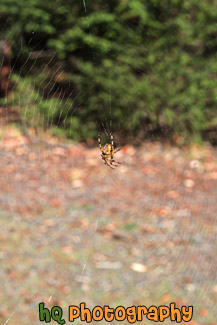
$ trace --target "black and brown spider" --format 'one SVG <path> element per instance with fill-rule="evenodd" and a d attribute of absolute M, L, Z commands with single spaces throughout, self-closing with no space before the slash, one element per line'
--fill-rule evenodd
<path fill-rule="evenodd" d="M 101 156 L 105 164 L 111 168 L 114 169 L 114 167 L 118 167 L 121 163 L 114 160 L 114 154 L 122 149 L 118 148 L 115 148 L 114 145 L 113 135 L 110 132 L 110 143 L 105 144 L 102 148 L 101 139 L 101 134 L 98 135 L 98 139 L 99 147 L 101 151 Z"/>

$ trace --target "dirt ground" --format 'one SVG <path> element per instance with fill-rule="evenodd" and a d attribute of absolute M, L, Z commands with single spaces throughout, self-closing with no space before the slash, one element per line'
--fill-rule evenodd
<path fill-rule="evenodd" d="M 9 126 L 1 131 L 0 144 L 1 168 L 0 179 L 0 262 L 0 324 L 18 325 L 43 324 L 39 321 L 38 304 L 44 301 L 46 307 L 50 308 L 55 305 L 62 307 L 66 324 L 70 324 L 67 314 L 69 305 L 78 305 L 84 301 L 91 310 L 95 305 L 115 307 L 119 305 L 127 306 L 138 305 L 168 305 L 174 301 L 177 306 L 194 305 L 193 320 L 188 324 L 216 324 L 217 302 L 217 150 L 207 145 L 200 147 L 196 145 L 181 149 L 158 143 L 145 143 L 139 148 L 124 146 L 115 158 L 123 164 L 113 171 L 102 163 L 98 146 L 88 148 L 81 144 L 64 143 L 51 139 L 33 142 Z M 152 323 L 145 318 L 143 324 Z M 168 318 L 163 324 L 171 324 Z M 125 319 L 122 324 L 129 324 Z M 81 320 L 74 323 L 81 324 Z M 50 324 L 58 324 L 54 321 Z"/>

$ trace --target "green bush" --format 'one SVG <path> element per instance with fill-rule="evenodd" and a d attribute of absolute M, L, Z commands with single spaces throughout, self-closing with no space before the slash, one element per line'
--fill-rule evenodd
<path fill-rule="evenodd" d="M 57 128 L 63 128 L 68 136 L 78 140 L 94 137 L 98 131 L 96 121 L 113 120 L 126 132 L 141 133 L 145 136 L 147 131 L 167 127 L 173 133 L 182 134 L 186 137 L 192 136 L 199 140 L 204 131 L 217 127 L 217 98 L 216 94 L 217 82 L 217 67 L 216 54 L 217 42 L 216 1 L 188 0 L 158 0 L 142 1 L 138 0 L 86 1 L 86 9 L 82 1 L 60 0 L 56 3 L 39 0 L 1 0 L 0 6 L 2 30 L 2 37 L 12 41 L 14 70 L 17 80 L 12 98 L 8 98 L 7 104 L 21 105 L 24 117 L 29 121 L 38 123 L 38 119 L 32 118 L 32 112 L 40 115 L 39 122 L 48 127 L 53 126 L 58 134 Z M 20 89 L 24 83 L 29 95 L 24 97 Z M 36 60 L 31 53 L 42 52 Z"/>

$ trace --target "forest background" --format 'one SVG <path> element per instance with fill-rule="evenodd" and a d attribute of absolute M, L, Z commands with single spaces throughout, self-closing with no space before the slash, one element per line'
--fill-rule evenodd
<path fill-rule="evenodd" d="M 63 135 L 79 141 L 87 140 L 96 137 L 101 121 L 113 121 L 113 127 L 122 130 L 123 134 L 139 139 L 161 136 L 174 140 L 178 136 L 198 142 L 207 139 L 216 144 L 217 108 L 217 52 L 217 5 L 215 0 L 205 1 L 201 0 L 183 1 L 152 0 L 148 1 L 133 0 L 86 1 L 60 0 L 56 1 L 28 0 L 28 6 L 25 0 L 0 0 L 0 11 L 1 49 L 5 40 L 10 43 L 10 51 L 4 54 L 10 64 L 9 82 L 6 87 L 1 81 L 1 106 L 17 108 L 27 126 L 50 128 L 55 135 Z M 3 57 L 2 64 L 6 64 L 7 60 Z"/>

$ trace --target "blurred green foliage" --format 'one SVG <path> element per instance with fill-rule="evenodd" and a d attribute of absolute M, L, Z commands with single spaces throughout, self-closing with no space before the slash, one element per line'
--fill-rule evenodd
<path fill-rule="evenodd" d="M 13 55 L 12 62 L 14 66 L 12 75 L 14 79 L 13 93 L 7 100 L 7 105 L 20 105 L 28 120 L 54 127 L 58 134 L 58 128 L 63 128 L 68 136 L 78 140 L 94 137 L 98 131 L 96 120 L 102 121 L 112 118 L 124 131 L 145 136 L 148 131 L 166 127 L 170 130 L 171 134 L 182 134 L 186 137 L 192 136 L 198 140 L 204 132 L 217 127 L 217 5 L 215 0 L 151 0 L 147 1 L 133 0 L 86 1 L 60 0 L 56 1 L 32 0 L 1 0 L 0 5 L 1 38 L 11 40 Z"/>

